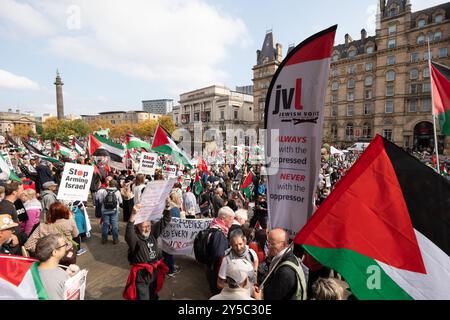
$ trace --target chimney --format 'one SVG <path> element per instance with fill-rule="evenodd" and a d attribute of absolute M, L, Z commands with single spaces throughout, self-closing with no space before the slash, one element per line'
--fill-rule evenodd
<path fill-rule="evenodd" d="M 346 45 L 350 44 L 348 43 L 351 42 L 351 38 L 349 34 L 347 34 L 349 33 L 345 34 L 345 45 Z"/>
<path fill-rule="evenodd" d="M 361 40 L 364 42 L 367 37 L 367 33 L 365 29 L 362 29 L 361 32 Z"/>

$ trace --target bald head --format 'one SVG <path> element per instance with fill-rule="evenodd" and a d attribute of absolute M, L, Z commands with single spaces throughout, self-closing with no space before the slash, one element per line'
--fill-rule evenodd
<path fill-rule="evenodd" d="M 287 247 L 288 247 L 289 243 L 289 238 L 287 233 L 284 229 L 277 228 L 269 232 L 268 239 L 269 250 L 268 254 L 271 258 L 275 256 Z"/>

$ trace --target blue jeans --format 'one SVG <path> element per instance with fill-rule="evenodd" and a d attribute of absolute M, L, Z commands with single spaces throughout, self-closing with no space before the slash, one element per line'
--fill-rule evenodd
<path fill-rule="evenodd" d="M 113 240 L 118 240 L 118 219 L 119 219 L 118 215 L 118 211 L 114 211 L 110 211 L 106 213 L 103 213 L 102 218 L 103 218 L 102 229 L 102 240 L 107 240 L 108 238 L 108 234 L 110 225 L 112 225 L 112 230 Z"/>

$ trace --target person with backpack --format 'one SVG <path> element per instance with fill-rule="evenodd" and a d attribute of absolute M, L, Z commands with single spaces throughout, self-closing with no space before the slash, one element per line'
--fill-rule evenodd
<path fill-rule="evenodd" d="M 108 188 L 99 190 L 96 195 L 96 200 L 99 205 L 101 205 L 102 219 L 102 244 L 106 244 L 108 239 L 108 233 L 111 224 L 112 228 L 113 244 L 118 244 L 119 242 L 118 236 L 119 231 L 118 230 L 119 208 L 122 204 L 122 199 L 120 191 L 117 188 L 117 182 L 113 179 L 111 179 L 108 184 L 109 184 Z"/>
<path fill-rule="evenodd" d="M 234 213 L 232 209 L 228 207 L 222 207 L 218 213 L 218 217 L 213 219 L 209 228 L 199 233 L 194 242 L 194 253 L 198 262 L 205 264 L 206 274 L 212 296 L 217 294 L 221 291 L 217 287 L 217 279 L 220 266 L 223 257 L 229 246 L 228 241 L 228 232 L 234 220 Z"/>
<path fill-rule="evenodd" d="M 293 251 L 289 246 L 289 238 L 287 232 L 282 229 L 278 228 L 272 230 L 268 236 L 268 256 L 271 260 L 269 270 L 271 273 L 265 283 L 262 291 L 256 286 L 255 291 L 256 296 L 263 295 L 264 300 L 307 300 L 307 280 L 301 263 L 295 255 Z"/>

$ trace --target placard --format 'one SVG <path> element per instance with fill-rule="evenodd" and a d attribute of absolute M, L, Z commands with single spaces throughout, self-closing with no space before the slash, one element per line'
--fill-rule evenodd
<path fill-rule="evenodd" d="M 88 271 L 84 269 L 78 272 L 78 273 L 71 277 L 65 282 L 64 287 L 63 300 L 84 300 L 86 285 L 86 279 Z"/>
<path fill-rule="evenodd" d="M 169 179 L 176 178 L 176 175 L 177 169 L 175 165 L 168 165 L 164 164 L 162 168 L 162 173 Z"/>
<path fill-rule="evenodd" d="M 150 153 L 142 152 L 138 172 L 147 175 L 153 175 L 155 174 L 156 166 L 157 154 L 155 153 Z"/>
<path fill-rule="evenodd" d="M 90 187 L 94 169 L 94 167 L 89 165 L 85 165 L 70 163 L 66 162 L 65 164 L 63 173 L 58 192 L 57 199 L 61 200 L 76 201 L 76 200 L 83 201 L 87 201 L 90 190 Z"/>

